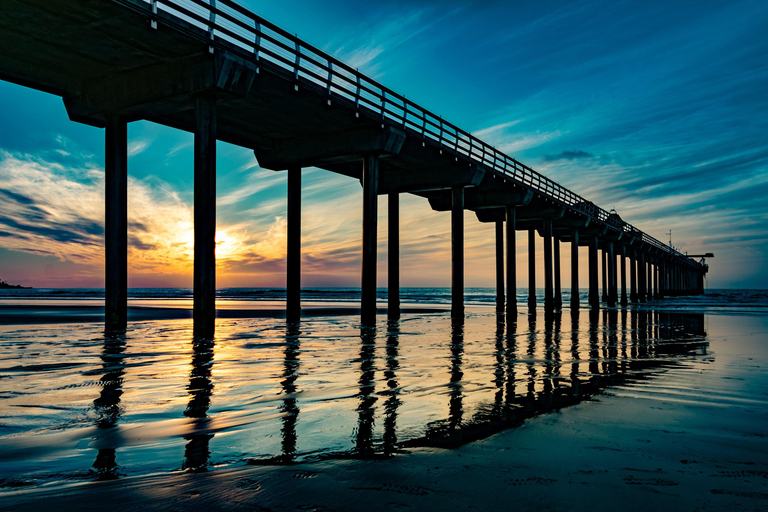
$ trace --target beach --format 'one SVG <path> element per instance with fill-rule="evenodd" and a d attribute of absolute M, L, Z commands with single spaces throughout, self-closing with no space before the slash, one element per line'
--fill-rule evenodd
<path fill-rule="evenodd" d="M 765 510 L 768 500 L 768 319 L 761 301 L 689 301 L 679 298 L 625 310 L 564 312 L 554 316 L 520 314 L 515 324 L 499 322 L 491 306 L 472 305 L 463 326 L 454 325 L 440 308 L 406 313 L 397 324 L 380 319 L 375 330 L 361 330 L 354 314 L 309 315 L 296 327 L 272 317 L 219 318 L 214 340 L 194 340 L 188 318 L 134 321 L 124 336 L 106 337 L 97 323 L 4 325 L 0 330 L 3 363 L 0 369 L 0 509 L 102 510 L 106 503 L 119 503 L 121 510 L 465 510 L 469 509 L 572 510 Z"/>

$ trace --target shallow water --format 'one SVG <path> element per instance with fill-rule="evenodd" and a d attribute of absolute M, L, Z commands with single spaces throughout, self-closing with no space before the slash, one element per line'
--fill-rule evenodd
<path fill-rule="evenodd" d="M 527 418 L 586 400 L 610 386 L 644 385 L 672 366 L 709 362 L 704 315 L 637 310 L 521 317 L 508 329 L 489 308 L 473 308 L 462 326 L 453 325 L 446 314 L 413 314 L 396 323 L 380 323 L 375 330 L 361 330 L 355 316 L 312 317 L 293 327 L 275 318 L 219 319 L 214 340 L 194 339 L 189 319 L 132 323 L 124 336 L 105 336 L 99 324 L 8 326 L 0 328 L 0 492 L 74 482 L 183 471 L 214 471 L 220 467 L 247 464 L 282 464 L 331 458 L 392 456 L 412 446 L 456 446 L 520 424 Z"/>

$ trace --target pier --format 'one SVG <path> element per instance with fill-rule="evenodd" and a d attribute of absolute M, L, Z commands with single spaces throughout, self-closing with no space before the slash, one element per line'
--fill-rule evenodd
<path fill-rule="evenodd" d="M 261 168 L 288 172 L 287 319 L 298 320 L 301 313 L 301 168 L 316 167 L 360 180 L 363 205 L 361 292 L 361 322 L 367 326 L 376 322 L 378 196 L 388 196 L 388 318 L 399 318 L 399 194 L 410 193 L 426 199 L 432 208 L 451 216 L 452 297 L 451 315 L 460 321 L 464 315 L 464 212 L 473 212 L 479 222 L 495 223 L 497 310 L 516 318 L 516 232 L 528 232 L 530 307 L 536 308 L 534 267 L 544 264 L 545 312 L 562 308 L 560 255 L 563 243 L 571 245 L 571 309 L 579 308 L 578 247 L 588 247 L 589 303 L 592 308 L 640 303 L 673 295 L 703 293 L 708 254 L 690 258 L 582 197 L 399 94 L 229 0 L 7 0 L 0 5 L 0 79 L 63 97 L 70 120 L 105 129 L 106 214 L 105 229 L 105 321 L 108 331 L 127 327 L 127 123 L 146 120 L 194 133 L 194 330 L 204 336 L 213 332 L 215 321 L 216 140 L 252 149 Z M 535 246 L 544 245 L 544 262 L 535 261 Z"/>

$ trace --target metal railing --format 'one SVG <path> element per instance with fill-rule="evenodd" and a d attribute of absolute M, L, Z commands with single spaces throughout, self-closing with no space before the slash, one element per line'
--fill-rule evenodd
<path fill-rule="evenodd" d="M 291 80 L 305 88 L 309 88 L 333 101 L 352 107 L 361 115 L 396 126 L 456 157 L 485 166 L 546 197 L 641 241 L 674 257 L 685 256 L 562 186 L 451 123 L 425 109 L 324 52 L 229 0 L 113 0 L 119 3 L 146 12 L 154 28 L 159 21 L 186 32 L 210 45 L 211 52 L 217 47 L 234 52 Z"/>

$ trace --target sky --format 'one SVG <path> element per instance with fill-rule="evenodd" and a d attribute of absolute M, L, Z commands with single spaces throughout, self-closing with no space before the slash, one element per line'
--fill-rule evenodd
<path fill-rule="evenodd" d="M 665 242 L 691 254 L 712 253 L 707 288 L 768 288 L 768 9 L 765 0 L 644 2 L 603 0 L 575 2 L 482 1 L 298 0 L 291 2 L 240 0 L 240 4 L 363 72 L 606 209 L 615 208 L 624 220 Z M 33 287 L 103 287 L 104 131 L 69 121 L 61 98 L 0 81 L 0 279 Z M 192 282 L 192 134 L 141 121 L 129 124 L 129 287 L 190 287 Z M 219 142 L 217 161 L 217 287 L 282 287 L 285 283 L 286 175 L 260 168 L 251 150 Z M 359 286 L 362 221 L 362 190 L 358 181 L 312 167 L 303 170 L 302 279 L 303 286 Z M 401 285 L 406 286 L 450 286 L 450 212 L 433 212 L 424 198 L 401 196 Z M 466 286 L 494 286 L 494 229 L 466 212 Z M 386 200 L 379 201 L 379 284 L 386 287 Z M 518 232 L 518 287 L 527 273 L 527 236 Z M 569 286 L 569 246 L 562 244 L 563 283 Z M 581 283 L 586 283 L 586 251 L 581 248 Z"/>

